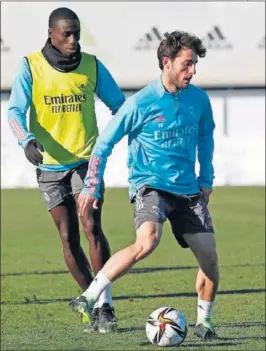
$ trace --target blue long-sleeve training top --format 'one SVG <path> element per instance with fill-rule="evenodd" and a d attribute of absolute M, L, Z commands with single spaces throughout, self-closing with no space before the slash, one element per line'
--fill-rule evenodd
<path fill-rule="evenodd" d="M 98 138 L 93 150 L 84 187 L 82 193 L 88 193 L 99 199 L 100 185 L 106 165 L 107 158 L 111 153 L 113 148 L 124 136 L 128 134 L 128 157 L 129 179 L 130 186 L 129 191 L 130 199 L 132 199 L 138 189 L 145 185 L 175 194 L 194 194 L 199 192 L 200 187 L 212 188 L 214 176 L 214 171 L 212 162 L 213 158 L 214 144 L 213 134 L 215 126 L 210 102 L 207 94 L 201 89 L 191 84 L 186 89 L 174 94 L 166 91 L 160 78 L 156 81 L 150 84 L 128 99 Z M 197 151 L 200 168 L 199 176 L 196 178 L 195 167 Z"/>

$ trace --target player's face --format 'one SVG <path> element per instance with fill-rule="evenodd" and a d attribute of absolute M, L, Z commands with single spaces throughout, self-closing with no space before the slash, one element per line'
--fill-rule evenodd
<path fill-rule="evenodd" d="M 187 88 L 194 74 L 196 74 L 197 54 L 193 50 L 189 49 L 182 49 L 178 56 L 171 60 L 170 58 L 165 67 L 168 65 L 168 78 L 170 83 L 175 86 L 179 89 L 183 89 Z"/>
<path fill-rule="evenodd" d="M 78 20 L 70 19 L 61 19 L 63 20 L 58 20 L 52 29 L 49 29 L 49 36 L 51 40 L 52 45 L 61 52 L 64 56 L 69 57 L 73 56 L 76 52 L 78 47 L 78 43 L 80 39 L 80 24 Z"/>

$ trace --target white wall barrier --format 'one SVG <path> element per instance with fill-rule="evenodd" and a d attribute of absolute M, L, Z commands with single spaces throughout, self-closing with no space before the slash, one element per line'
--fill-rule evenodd
<path fill-rule="evenodd" d="M 240 93 L 232 92 L 227 98 L 227 135 L 224 135 L 224 109 L 225 107 L 223 98 L 217 93 L 209 93 L 214 113 L 216 125 L 215 138 L 215 156 L 214 163 L 216 174 L 215 185 L 265 185 L 265 92 L 262 91 L 256 95 L 252 96 L 252 92 L 244 92 Z M 7 119 L 7 102 L 2 100 L 1 105 L 1 184 L 2 188 L 31 187 L 36 187 L 36 181 L 34 168 L 26 159 L 22 150 L 17 144 L 8 126 Z M 127 177 L 127 138 L 124 138 L 114 149 L 108 161 L 105 176 L 105 182 L 108 187 L 115 187 L 128 186 Z M 96 102 L 96 108 L 99 130 L 102 131 L 112 116 L 107 108 L 98 99 Z"/>
<path fill-rule="evenodd" d="M 156 78 L 159 72 L 156 50 L 164 32 L 170 32 L 174 30 L 183 30 L 192 32 L 203 39 L 208 51 L 206 58 L 199 61 L 197 74 L 193 82 L 202 86 L 265 86 L 265 3 L 249 1 L 241 2 L 177 2 L 101 2 L 91 2 L 1 2 L 1 89 L 9 89 L 20 61 L 23 57 L 31 52 L 42 48 L 47 38 L 48 22 L 49 15 L 55 8 L 65 6 L 74 10 L 81 19 L 81 42 L 83 50 L 97 55 L 110 70 L 122 88 L 140 88 Z M 19 29 L 14 30 L 14 22 Z"/>

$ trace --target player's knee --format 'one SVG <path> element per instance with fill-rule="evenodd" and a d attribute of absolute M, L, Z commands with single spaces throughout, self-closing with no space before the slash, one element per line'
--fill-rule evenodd
<path fill-rule="evenodd" d="M 146 256 L 153 252 L 156 248 L 158 246 L 159 242 L 156 238 L 154 238 L 144 243 L 142 250 L 143 251 L 143 255 Z"/>
<path fill-rule="evenodd" d="M 138 253 L 136 259 L 138 261 L 146 257 L 154 251 L 159 244 L 160 240 L 160 235 L 156 233 L 154 235 L 148 236 L 136 242 L 136 244 L 138 248 Z"/>
<path fill-rule="evenodd" d="M 218 257 L 217 253 L 215 249 L 208 249 L 210 250 L 206 250 L 200 255 L 199 260 L 201 261 L 201 265 L 203 265 L 203 266 L 215 269 L 218 265 Z"/>
<path fill-rule="evenodd" d="M 219 282 L 218 281 L 218 266 L 217 261 L 213 260 L 212 261 L 210 260 L 211 261 L 206 262 L 202 265 L 202 269 L 205 273 L 209 279 L 215 283 Z"/>
<path fill-rule="evenodd" d="M 63 247 L 68 247 L 70 244 L 69 236 L 70 238 L 70 236 L 68 231 L 60 231 L 60 237 Z"/>
<path fill-rule="evenodd" d="M 60 237 L 62 244 L 64 252 L 65 251 L 73 251 L 71 252 L 78 250 L 80 246 L 79 236 L 77 237 L 71 236 L 68 231 L 64 231 L 60 232 Z"/>
<path fill-rule="evenodd" d="M 212 251 L 208 253 L 206 258 L 207 264 L 211 267 L 215 269 L 218 267 L 218 256 L 216 250 L 212 250 Z"/>
<path fill-rule="evenodd" d="M 101 226 L 91 219 L 83 219 L 82 222 L 82 227 L 84 232 L 87 239 L 88 241 L 93 240 L 98 237 L 102 234 Z"/>
<path fill-rule="evenodd" d="M 94 225 L 92 221 L 90 220 L 83 220 L 82 223 L 82 227 L 85 234 L 87 238 L 91 238 L 89 237 L 93 236 L 94 229 Z"/>
<path fill-rule="evenodd" d="M 216 286 L 218 286 L 219 278 L 218 258 L 216 251 L 212 251 L 207 254 L 202 262 L 201 267 L 203 271 L 207 276 L 213 283 Z"/>

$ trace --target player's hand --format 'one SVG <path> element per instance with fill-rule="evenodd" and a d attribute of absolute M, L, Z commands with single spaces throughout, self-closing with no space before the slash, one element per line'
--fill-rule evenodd
<path fill-rule="evenodd" d="M 79 207 L 78 213 L 80 217 L 84 216 L 87 210 L 90 209 L 98 209 L 98 199 L 88 194 L 80 194 L 78 198 L 78 209 Z"/>
<path fill-rule="evenodd" d="M 207 187 L 202 187 L 201 190 L 203 194 L 206 204 L 208 205 L 210 196 L 212 192 L 212 189 L 206 188 Z"/>
<path fill-rule="evenodd" d="M 44 150 L 43 146 L 35 139 L 33 139 L 29 141 L 24 150 L 24 152 L 27 158 L 33 165 L 38 166 L 38 165 L 43 163 L 43 157 L 40 151 L 43 152 Z"/>

